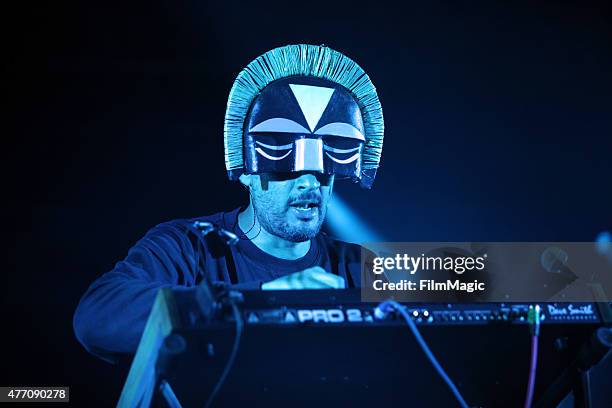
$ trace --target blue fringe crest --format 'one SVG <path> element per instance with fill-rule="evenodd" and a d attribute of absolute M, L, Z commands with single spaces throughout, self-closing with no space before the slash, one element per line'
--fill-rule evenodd
<path fill-rule="evenodd" d="M 228 173 L 232 179 L 237 178 L 243 171 L 243 126 L 251 104 L 260 91 L 273 81 L 292 76 L 311 76 L 331 81 L 344 87 L 354 96 L 361 110 L 365 130 L 366 142 L 362 156 L 362 169 L 374 174 L 379 165 L 382 152 L 384 133 L 384 123 L 381 105 L 375 88 L 367 74 L 352 60 L 341 53 L 324 46 L 300 44 L 281 47 L 269 51 L 254 60 L 238 74 L 229 95 L 225 117 L 224 130 L 225 162 Z"/>

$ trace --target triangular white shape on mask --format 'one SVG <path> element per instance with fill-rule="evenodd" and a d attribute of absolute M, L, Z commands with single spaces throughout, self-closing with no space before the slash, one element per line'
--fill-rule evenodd
<path fill-rule="evenodd" d="M 333 88 L 328 88 L 315 86 L 290 84 L 290 87 L 297 100 L 311 131 L 314 131 L 333 94 L 334 90 Z"/>

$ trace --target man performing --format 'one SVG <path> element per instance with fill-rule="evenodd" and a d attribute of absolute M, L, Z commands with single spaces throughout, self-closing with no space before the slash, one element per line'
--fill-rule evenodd
<path fill-rule="evenodd" d="M 272 50 L 255 59 L 237 76 L 229 96 L 224 127 L 225 160 L 229 178 L 238 181 L 248 189 L 250 200 L 247 206 L 228 212 L 187 220 L 174 220 L 156 226 L 130 250 L 126 258 L 92 284 L 81 300 L 74 316 L 74 327 L 77 338 L 92 353 L 111 361 L 121 354 L 135 352 L 157 292 L 161 287 L 194 287 L 204 279 L 226 283 L 237 289 L 306 289 L 360 287 L 360 246 L 335 240 L 320 231 L 336 179 L 350 179 L 365 188 L 371 188 L 381 157 L 384 128 L 381 106 L 376 91 L 367 74 L 351 59 L 325 46 L 291 45 Z M 227 245 L 220 234 L 204 235 L 197 225 L 205 225 L 223 233 L 232 232 L 240 239 L 236 245 Z"/>

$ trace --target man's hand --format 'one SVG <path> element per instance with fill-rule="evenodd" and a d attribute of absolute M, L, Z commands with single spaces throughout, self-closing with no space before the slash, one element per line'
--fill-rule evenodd
<path fill-rule="evenodd" d="M 342 277 L 329 273 L 319 266 L 316 266 L 302 271 L 287 275 L 269 282 L 262 284 L 262 290 L 293 290 L 316 289 L 341 289 L 345 288 L 345 282 Z"/>

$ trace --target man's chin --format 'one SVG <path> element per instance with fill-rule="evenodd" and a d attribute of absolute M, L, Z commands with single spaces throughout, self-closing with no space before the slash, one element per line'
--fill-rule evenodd
<path fill-rule="evenodd" d="M 321 223 L 319 223 L 317 219 L 309 221 L 299 221 L 288 224 L 284 229 L 275 235 L 292 242 L 304 242 L 309 240 L 315 237 L 319 232 L 321 227 Z"/>
<path fill-rule="evenodd" d="M 271 234 L 288 241 L 297 243 L 307 241 L 315 237 L 319 232 L 321 228 L 324 215 L 319 207 L 312 213 L 315 215 L 295 213 L 299 210 L 290 207 L 290 210 L 285 212 L 282 217 L 279 217 L 270 219 L 262 217 L 260 220 L 262 227 Z"/>
<path fill-rule="evenodd" d="M 312 239 L 317 235 L 318 231 L 291 231 L 293 232 L 287 234 L 283 238 L 291 242 L 299 243 L 308 241 Z"/>

